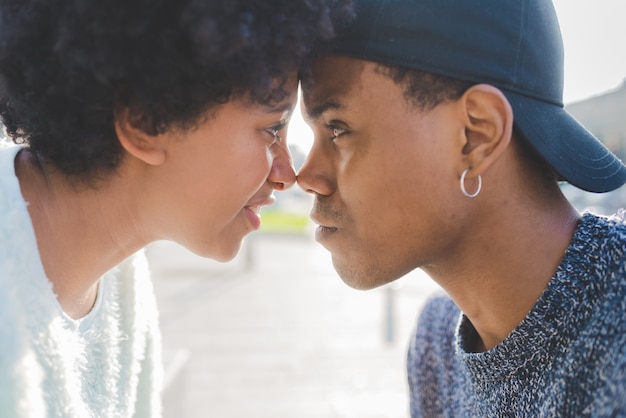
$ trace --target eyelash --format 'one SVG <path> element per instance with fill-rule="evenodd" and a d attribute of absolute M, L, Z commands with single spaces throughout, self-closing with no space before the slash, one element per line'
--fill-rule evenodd
<path fill-rule="evenodd" d="M 278 142 L 282 142 L 283 138 L 279 135 L 279 132 L 286 127 L 287 123 L 284 123 L 284 122 L 277 125 L 265 129 L 266 132 L 273 136 L 274 140 L 273 144 L 272 145 Z"/>
<path fill-rule="evenodd" d="M 330 140 L 334 140 L 343 135 L 349 132 L 347 129 L 342 128 L 335 125 L 326 125 L 326 128 L 332 132 Z"/>

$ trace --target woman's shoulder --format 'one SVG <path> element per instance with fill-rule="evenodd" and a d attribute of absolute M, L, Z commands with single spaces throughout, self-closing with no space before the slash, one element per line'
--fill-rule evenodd
<path fill-rule="evenodd" d="M 123 315 L 132 321 L 136 321 L 135 326 L 142 327 L 146 324 L 154 321 L 157 316 L 156 300 L 152 283 L 149 272 L 149 266 L 143 249 L 133 254 L 104 275 L 102 279 L 106 281 L 107 295 L 111 299 L 110 304 L 118 304 L 119 315 Z"/>
<path fill-rule="evenodd" d="M 15 160 L 18 153 L 23 147 L 23 146 L 10 143 L 0 136 L 0 199 L 8 199 L 7 203 L 0 201 L 0 211 L 8 209 L 7 204 L 15 201 L 16 193 L 20 193 L 19 183 L 15 171 Z"/>

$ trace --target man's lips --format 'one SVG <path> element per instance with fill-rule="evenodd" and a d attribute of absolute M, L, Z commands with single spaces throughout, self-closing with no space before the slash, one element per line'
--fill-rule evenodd
<path fill-rule="evenodd" d="M 337 227 L 332 225 L 331 223 L 324 219 L 319 213 L 320 212 L 312 211 L 310 216 L 314 223 L 318 224 L 318 228 L 316 230 L 316 239 L 320 239 L 325 235 L 336 231 Z"/>
<path fill-rule="evenodd" d="M 326 246 L 325 240 L 326 241 L 337 232 L 337 228 L 335 227 L 329 227 L 320 225 L 316 228 L 315 233 L 315 240 L 320 243 Z"/>

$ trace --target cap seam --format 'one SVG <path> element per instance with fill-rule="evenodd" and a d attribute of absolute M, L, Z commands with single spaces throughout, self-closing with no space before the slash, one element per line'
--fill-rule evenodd
<path fill-rule="evenodd" d="M 518 85 L 519 81 L 519 66 L 520 58 L 523 52 L 522 50 L 523 44 L 523 34 L 527 20 L 527 11 L 525 2 L 519 2 L 521 9 L 519 26 L 518 31 L 516 53 L 514 65 L 514 71 L 513 76 L 511 80 L 511 87 Z"/>

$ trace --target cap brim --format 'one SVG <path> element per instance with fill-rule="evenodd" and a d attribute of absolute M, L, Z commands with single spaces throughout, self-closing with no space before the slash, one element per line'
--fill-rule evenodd
<path fill-rule="evenodd" d="M 526 141 L 539 153 L 558 175 L 571 184 L 586 191 L 595 192 L 606 192 L 614 190 L 626 183 L 626 168 L 617 157 L 612 154 L 609 150 L 562 107 L 508 91 L 503 91 L 512 106 L 516 126 Z"/>

